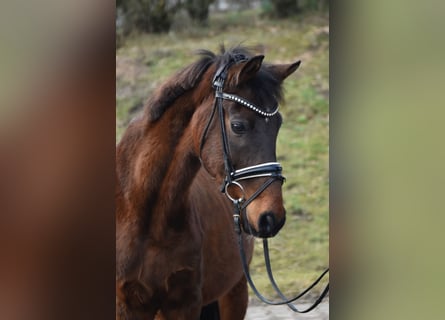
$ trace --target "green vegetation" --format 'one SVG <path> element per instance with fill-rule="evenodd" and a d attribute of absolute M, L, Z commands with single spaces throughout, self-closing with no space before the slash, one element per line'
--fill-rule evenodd
<path fill-rule="evenodd" d="M 117 110 L 117 140 L 121 136 L 128 122 L 140 109 L 144 101 L 167 77 L 196 59 L 195 50 L 203 48 L 215 51 L 223 43 L 227 46 L 241 44 L 261 46 L 266 55 L 265 62 L 284 63 L 302 59 L 302 64 L 298 71 L 285 81 L 285 93 L 286 103 L 281 107 L 284 123 L 278 138 L 278 160 L 282 163 L 287 180 L 284 186 L 284 196 L 287 213 L 287 222 L 282 231 L 270 241 L 272 266 L 278 283 L 288 295 L 297 293 L 313 281 L 328 264 L 329 217 L 328 212 L 328 150 L 329 130 L 328 97 L 329 93 L 328 78 L 328 17 L 326 13 L 310 13 L 283 20 L 260 19 L 260 12 L 249 10 L 210 15 L 207 27 L 185 27 L 178 18 L 168 34 L 148 34 L 138 35 L 126 40 L 124 44 L 117 52 L 116 60 Z M 260 290 L 271 295 L 262 257 L 262 242 L 258 240 L 251 270 Z"/>

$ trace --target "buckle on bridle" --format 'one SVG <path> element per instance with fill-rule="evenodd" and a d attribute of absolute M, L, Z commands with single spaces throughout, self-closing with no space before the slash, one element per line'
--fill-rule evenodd
<path fill-rule="evenodd" d="M 224 85 L 224 83 L 227 78 L 228 70 L 229 66 L 224 64 L 220 66 L 216 72 L 212 80 L 212 87 L 215 89 L 219 88 L 222 89 Z"/>

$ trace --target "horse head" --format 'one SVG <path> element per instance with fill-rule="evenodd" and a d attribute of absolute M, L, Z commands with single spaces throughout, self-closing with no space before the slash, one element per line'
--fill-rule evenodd
<path fill-rule="evenodd" d="M 263 55 L 252 55 L 244 48 L 236 48 L 214 57 L 214 62 L 202 77 L 201 86 L 206 85 L 211 95 L 204 98 L 193 116 L 191 123 L 195 128 L 194 139 L 195 150 L 199 155 L 203 166 L 214 179 L 222 185 L 222 190 L 240 211 L 241 224 L 244 231 L 258 237 L 266 238 L 275 236 L 285 223 L 285 210 L 283 204 L 281 167 L 276 160 L 276 143 L 278 132 L 282 122 L 281 116 L 278 112 L 278 105 L 282 98 L 282 82 L 299 67 L 300 61 L 289 64 L 271 65 L 263 64 Z"/>

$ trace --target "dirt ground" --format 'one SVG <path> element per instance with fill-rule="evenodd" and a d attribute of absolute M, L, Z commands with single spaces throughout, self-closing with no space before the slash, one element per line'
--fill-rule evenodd
<path fill-rule="evenodd" d="M 259 302 L 251 303 L 248 308 L 245 320 L 284 320 L 299 319 L 304 320 L 306 319 L 329 320 L 329 300 L 326 300 L 310 312 L 305 314 L 295 313 L 290 310 L 287 306 L 270 306 Z M 303 309 L 307 308 L 309 304 L 298 304 L 296 308 Z"/>

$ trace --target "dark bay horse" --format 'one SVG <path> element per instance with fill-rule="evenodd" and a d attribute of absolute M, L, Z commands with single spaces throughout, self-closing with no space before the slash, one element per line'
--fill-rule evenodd
<path fill-rule="evenodd" d="M 207 305 L 216 305 L 220 319 L 235 320 L 244 318 L 248 300 L 247 284 L 242 270 L 232 216 L 233 212 L 232 204 L 221 191 L 221 185 L 227 178 L 227 164 L 238 172 L 242 168 L 257 168 L 276 164 L 276 138 L 282 121 L 276 107 L 282 98 L 282 81 L 297 69 L 300 62 L 279 65 L 263 64 L 263 55 L 254 56 L 246 48 L 237 47 L 217 54 L 201 50 L 201 58 L 178 73 L 161 86 L 148 101 L 142 115 L 131 122 L 117 147 L 116 164 L 116 268 L 116 319 L 150 319 L 185 320 L 205 318 L 201 311 Z M 273 237 L 283 226 L 285 218 L 280 180 L 275 180 L 263 187 L 267 178 L 259 174 L 226 185 L 227 193 L 234 199 L 246 199 L 254 195 L 241 218 L 243 229 L 251 235 L 244 236 L 244 247 L 250 261 L 253 248 L 253 235 L 260 237 Z M 220 124 L 215 115 L 216 104 L 215 77 L 219 73 L 225 80 L 221 86 L 224 92 L 217 95 L 221 100 Z"/>

